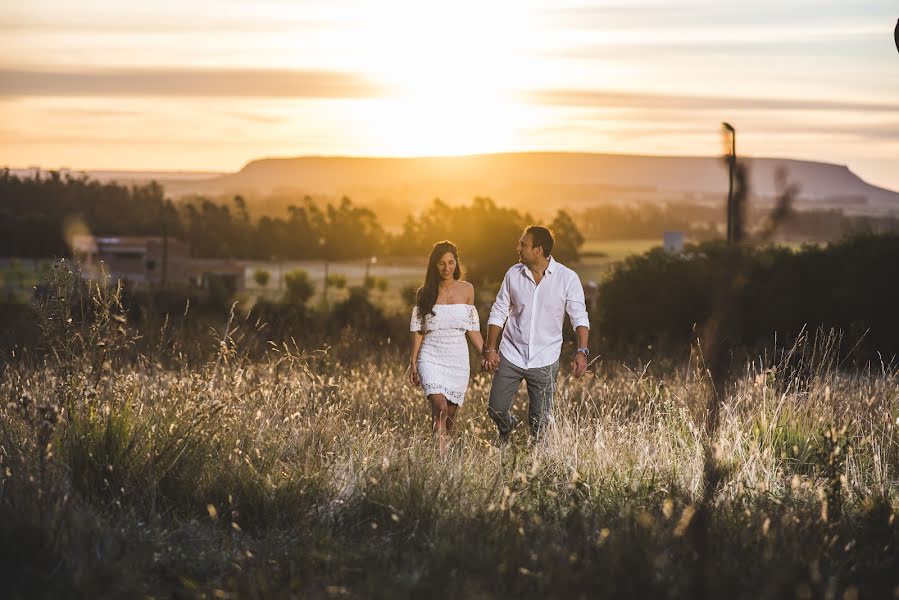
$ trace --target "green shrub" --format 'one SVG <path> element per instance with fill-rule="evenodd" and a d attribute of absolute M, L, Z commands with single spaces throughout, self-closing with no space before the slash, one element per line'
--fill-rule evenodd
<path fill-rule="evenodd" d="M 314 284 L 311 281 L 307 272 L 303 270 L 296 270 L 285 274 L 284 281 L 286 289 L 285 294 L 285 301 L 294 304 L 305 305 L 315 292 Z"/>

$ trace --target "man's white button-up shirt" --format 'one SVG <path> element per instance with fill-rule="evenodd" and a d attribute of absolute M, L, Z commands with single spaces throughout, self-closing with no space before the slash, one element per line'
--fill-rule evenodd
<path fill-rule="evenodd" d="M 536 368 L 553 364 L 560 358 L 564 317 L 566 311 L 574 328 L 581 326 L 590 327 L 582 285 L 576 273 L 550 257 L 549 264 L 541 281 L 537 284 L 530 270 L 523 264 L 517 264 L 507 271 L 490 313 L 487 325 L 505 326 L 499 350 L 503 357 L 519 368 Z"/>

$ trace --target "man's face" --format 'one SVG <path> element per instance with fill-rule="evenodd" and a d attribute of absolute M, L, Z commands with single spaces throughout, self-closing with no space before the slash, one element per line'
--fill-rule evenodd
<path fill-rule="evenodd" d="M 518 257 L 520 262 L 528 266 L 534 265 L 542 254 L 542 248 L 535 248 L 533 245 L 533 239 L 531 234 L 525 232 L 521 237 L 518 243 Z"/>

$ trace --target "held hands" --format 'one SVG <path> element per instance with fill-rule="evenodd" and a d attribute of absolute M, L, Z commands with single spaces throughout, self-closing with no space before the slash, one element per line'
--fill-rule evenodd
<path fill-rule="evenodd" d="M 576 378 L 580 378 L 586 370 L 588 366 L 587 357 L 581 352 L 576 352 L 571 362 L 572 375 Z"/>
<path fill-rule="evenodd" d="M 498 352 L 494 350 L 488 350 L 483 353 L 482 363 L 482 368 L 487 372 L 494 375 L 498 369 L 500 361 Z"/>

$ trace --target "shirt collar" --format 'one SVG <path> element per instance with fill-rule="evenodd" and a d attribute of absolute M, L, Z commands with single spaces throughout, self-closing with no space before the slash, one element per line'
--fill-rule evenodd
<path fill-rule="evenodd" d="M 554 271 L 557 264 L 552 255 L 549 258 L 549 262 L 545 272 L 547 273 L 545 274 L 550 274 Z"/>
<path fill-rule="evenodd" d="M 554 259 L 551 255 L 548 264 L 544 274 L 552 274 L 556 269 L 559 264 Z M 529 278 L 533 279 L 533 276 L 529 272 L 529 268 L 525 265 L 523 263 L 519 263 L 518 265 L 520 272 Z"/>

